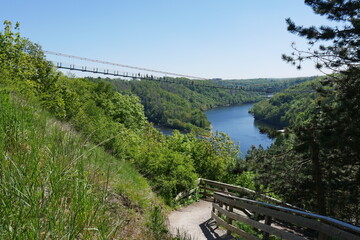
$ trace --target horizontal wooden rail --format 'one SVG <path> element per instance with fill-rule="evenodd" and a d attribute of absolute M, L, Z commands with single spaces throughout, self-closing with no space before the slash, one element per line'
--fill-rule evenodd
<path fill-rule="evenodd" d="M 286 207 L 294 209 L 303 210 L 303 209 L 294 206 L 287 203 L 281 201 L 275 198 L 262 194 L 250 189 L 230 184 L 228 184 L 211 180 L 200 178 L 199 181 L 199 187 L 202 191 L 201 193 L 205 196 L 213 197 L 213 193 L 217 192 L 229 194 L 240 197 L 245 197 L 253 199 L 258 198 L 266 202 Z"/>
<path fill-rule="evenodd" d="M 212 217 L 218 224 L 227 229 L 229 233 L 235 233 L 247 239 L 258 239 L 257 237 L 245 232 L 232 223 L 236 221 L 247 224 L 263 233 L 263 239 L 269 239 L 269 235 L 273 235 L 285 239 L 293 240 L 309 239 L 305 231 L 300 232 L 296 230 L 291 232 L 286 230 L 287 228 L 280 227 L 272 223 L 274 219 L 287 223 L 287 225 L 292 226 L 296 229 L 309 230 L 315 233 L 315 239 L 328 239 L 329 236 L 333 239 L 356 240 L 360 240 L 360 228 L 331 218 L 298 210 L 274 205 L 267 203 L 241 198 L 227 194 L 215 192 L 213 195 L 214 199 Z M 244 209 L 252 213 L 256 216 L 265 218 L 265 223 L 261 222 L 244 215 L 234 209 Z M 220 217 L 225 216 L 226 221 Z"/>

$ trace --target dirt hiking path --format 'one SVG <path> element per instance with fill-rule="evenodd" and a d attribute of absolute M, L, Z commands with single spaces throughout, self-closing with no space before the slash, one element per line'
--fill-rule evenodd
<path fill-rule="evenodd" d="M 171 212 L 168 217 L 169 227 L 170 231 L 174 236 L 178 235 L 187 237 L 184 239 L 199 240 L 225 240 L 236 239 L 226 235 L 226 231 L 223 229 L 217 227 L 211 217 L 212 203 L 204 200 L 200 200 L 200 201 L 178 210 Z"/>

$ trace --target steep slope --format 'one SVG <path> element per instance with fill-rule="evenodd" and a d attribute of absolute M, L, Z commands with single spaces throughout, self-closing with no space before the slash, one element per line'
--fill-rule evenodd
<path fill-rule="evenodd" d="M 150 229 L 151 224 L 150 220 L 154 205 L 158 203 L 147 182 L 129 163 L 117 160 L 108 154 L 100 147 L 87 142 L 72 130 L 70 126 L 55 120 L 37 106 L 10 95 L 7 91 L 1 90 L 0 95 L 0 191 L 1 198 L 0 215 L 0 239 L 33 239 L 48 238 L 87 239 L 106 238 L 150 239 L 155 238 L 156 233 Z"/>
<path fill-rule="evenodd" d="M 194 134 L 184 135 L 176 132 L 171 136 L 164 136 L 151 126 L 144 115 L 144 108 L 137 96 L 115 92 L 107 82 L 94 82 L 80 78 L 70 78 L 55 70 L 53 65 L 46 60 L 40 46 L 20 37 L 19 33 L 12 33 L 11 23 L 6 22 L 5 30 L 0 33 L 0 90 L 3 94 L 1 101 L 0 161 L 1 165 L 0 187 L 2 196 L 0 207 L 0 238 L 9 239 L 15 238 L 24 239 L 52 238 L 83 239 L 103 238 L 152 239 L 168 239 L 163 216 L 163 203 L 170 205 L 174 204 L 174 197 L 180 192 L 192 189 L 197 178 L 201 176 L 220 181 L 230 175 L 238 160 L 238 151 L 231 140 L 224 134 L 215 134 L 207 138 L 197 138 Z"/>

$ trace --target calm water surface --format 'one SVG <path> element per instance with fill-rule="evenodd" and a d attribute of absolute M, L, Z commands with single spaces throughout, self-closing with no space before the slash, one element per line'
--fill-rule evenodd
<path fill-rule="evenodd" d="M 257 146 L 262 145 L 263 149 L 269 147 L 273 141 L 265 134 L 260 133 L 258 127 L 259 123 L 255 121 L 254 117 L 247 112 L 254 104 L 244 104 L 242 105 L 216 108 L 207 111 L 206 114 L 208 118 L 212 125 L 213 132 L 220 131 L 228 134 L 234 142 L 240 142 L 240 149 L 242 154 L 245 155 L 250 147 L 253 145 Z"/>

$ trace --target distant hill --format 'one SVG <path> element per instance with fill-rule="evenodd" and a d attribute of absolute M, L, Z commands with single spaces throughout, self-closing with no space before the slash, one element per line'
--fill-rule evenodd
<path fill-rule="evenodd" d="M 250 111 L 254 115 L 255 119 L 275 125 L 284 127 L 288 126 L 292 123 L 301 119 L 303 121 L 311 115 L 306 111 L 310 111 L 314 106 L 314 101 L 316 94 L 316 87 L 319 86 L 321 77 L 320 78 L 310 79 L 306 81 L 299 84 L 294 85 L 288 88 L 281 92 L 276 93 L 272 98 L 263 100 L 255 104 Z"/>
<path fill-rule="evenodd" d="M 189 79 L 175 79 L 177 84 L 173 83 L 142 80 L 131 80 L 113 79 L 87 78 L 90 80 L 96 82 L 103 80 L 111 82 L 117 91 L 124 94 L 133 94 L 138 96 L 144 106 L 145 114 L 149 121 L 159 125 L 182 130 L 188 132 L 192 131 L 201 134 L 206 134 L 210 128 L 210 124 L 204 111 L 213 108 L 221 106 L 226 106 L 259 101 L 263 96 L 280 91 L 292 85 L 311 80 L 316 77 L 304 77 L 300 78 L 291 78 L 273 79 L 275 78 L 261 79 L 227 80 L 214 79 L 200 82 L 207 86 L 187 84 L 191 82 Z M 216 88 L 220 85 L 225 88 Z M 226 87 L 234 89 L 225 89 Z"/>
<path fill-rule="evenodd" d="M 244 87 L 247 91 L 251 91 L 263 93 L 275 93 L 283 90 L 293 85 L 312 80 L 318 78 L 318 76 L 310 76 L 308 77 L 286 78 L 265 78 L 243 79 L 231 79 L 219 81 L 213 81 L 213 82 L 223 86 L 231 87 L 238 86 Z"/>
<path fill-rule="evenodd" d="M 259 94 L 254 92 L 249 92 L 242 90 L 231 90 L 206 86 L 176 84 L 172 83 L 143 80 L 133 80 L 129 81 L 120 79 L 89 79 L 95 82 L 104 80 L 112 83 L 116 91 L 124 94 L 135 95 L 139 97 L 144 107 L 145 114 L 149 121 L 159 125 L 170 127 L 188 132 L 192 131 L 201 134 L 206 134 L 210 129 L 210 123 L 207 118 L 205 112 L 206 110 L 220 106 L 226 106 L 244 103 L 259 101 L 261 98 Z"/>

